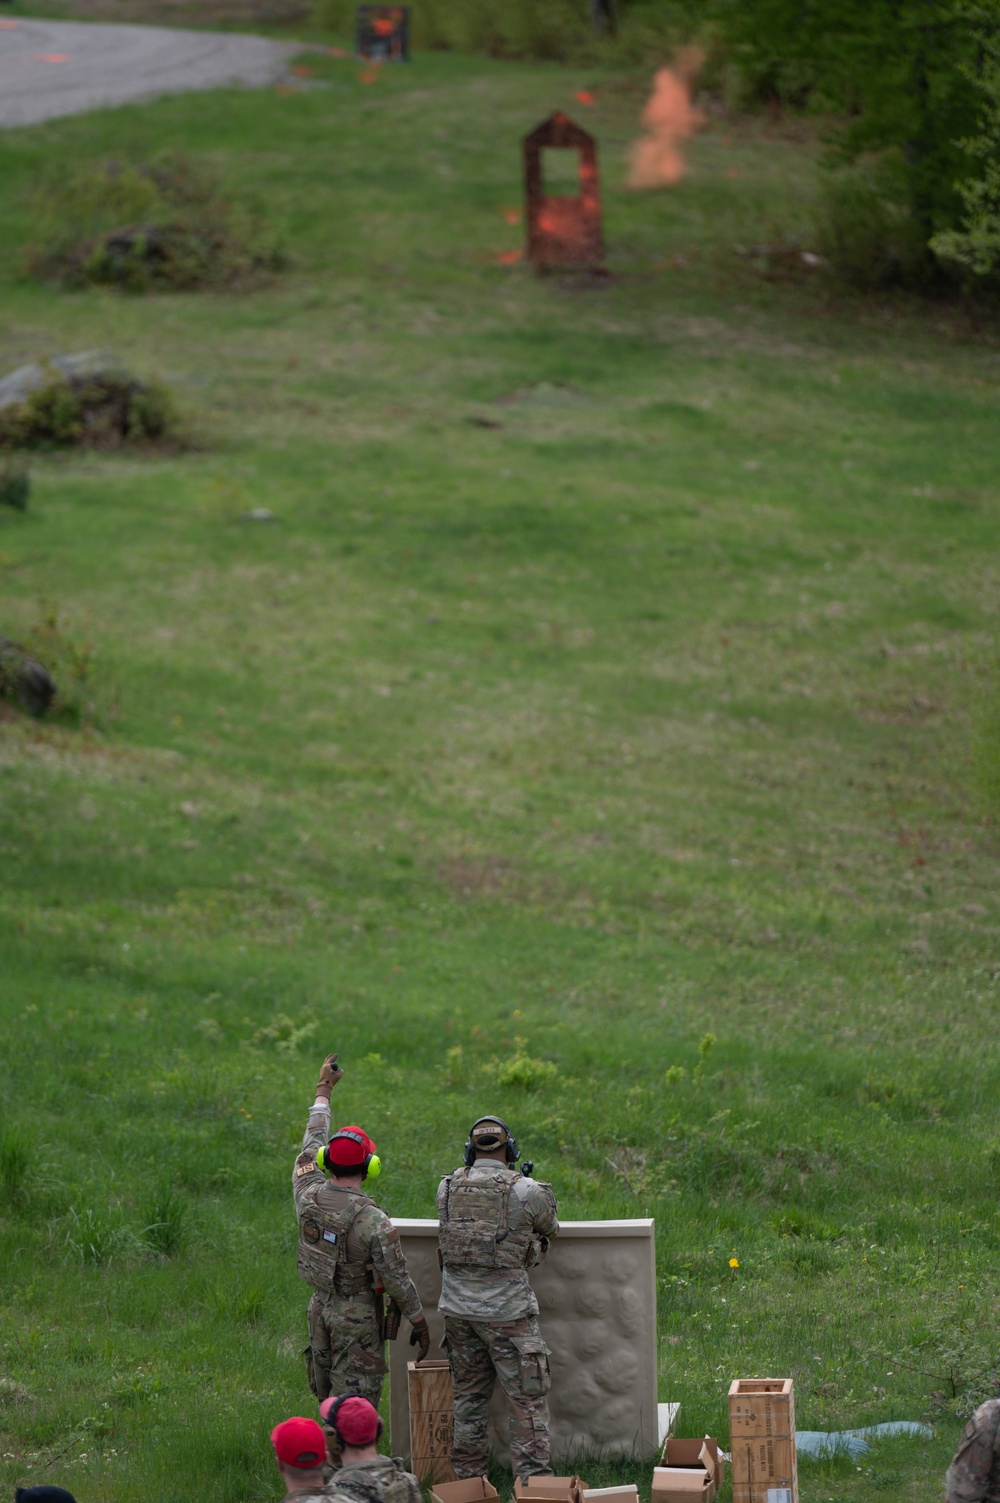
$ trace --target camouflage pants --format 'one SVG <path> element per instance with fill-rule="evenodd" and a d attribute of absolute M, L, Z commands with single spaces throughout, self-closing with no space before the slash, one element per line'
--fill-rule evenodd
<path fill-rule="evenodd" d="M 491 1321 L 445 1315 L 444 1326 L 454 1392 L 454 1425 L 451 1457 L 457 1479 L 482 1476 L 487 1470 L 488 1434 L 488 1407 L 497 1378 L 504 1393 L 509 1423 L 512 1471 L 521 1477 L 550 1472 L 549 1414 L 547 1396 L 550 1385 L 548 1350 L 542 1338 L 537 1317 L 528 1315 L 512 1321 Z"/>
<path fill-rule="evenodd" d="M 347 1393 L 360 1394 L 378 1406 L 386 1367 L 383 1342 L 379 1339 L 375 1308 L 371 1302 L 315 1292 L 309 1304 L 307 1314 L 310 1341 L 311 1387 L 319 1400 Z"/>

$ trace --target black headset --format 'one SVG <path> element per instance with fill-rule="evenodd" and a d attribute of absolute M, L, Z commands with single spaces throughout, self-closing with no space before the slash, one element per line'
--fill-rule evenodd
<path fill-rule="evenodd" d="M 470 1168 L 476 1161 L 476 1149 L 472 1140 L 472 1134 L 478 1126 L 485 1122 L 496 1122 L 503 1128 L 507 1135 L 507 1141 L 504 1145 L 507 1165 L 513 1165 L 518 1159 L 518 1145 L 507 1123 L 502 1119 L 496 1116 L 486 1116 L 478 1119 L 472 1124 L 467 1141 L 464 1146 L 464 1165 Z"/>
<path fill-rule="evenodd" d="M 337 1424 L 337 1415 L 342 1404 L 347 1400 L 354 1397 L 360 1397 L 356 1394 L 347 1393 L 337 1397 L 331 1406 L 322 1422 L 326 1426 L 332 1429 L 342 1445 L 349 1444 L 344 1439 Z M 379 1416 L 375 1438 L 373 1443 L 377 1443 L 383 1432 L 383 1422 Z"/>

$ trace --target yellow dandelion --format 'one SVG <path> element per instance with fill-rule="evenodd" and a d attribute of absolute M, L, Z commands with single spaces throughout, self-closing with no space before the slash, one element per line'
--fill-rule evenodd
<path fill-rule="evenodd" d="M 739 1267 L 739 1260 L 735 1257 L 731 1257 L 729 1260 L 729 1266 L 731 1269 L 735 1269 Z"/>

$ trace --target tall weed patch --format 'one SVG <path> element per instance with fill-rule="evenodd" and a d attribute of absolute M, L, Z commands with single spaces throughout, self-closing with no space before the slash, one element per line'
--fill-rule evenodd
<path fill-rule="evenodd" d="M 115 157 L 69 169 L 52 167 L 37 186 L 33 201 L 34 235 L 24 254 L 29 275 L 73 286 L 108 285 L 135 292 L 164 290 L 185 291 L 241 285 L 278 270 L 285 261 L 274 235 L 258 211 L 231 196 L 211 168 L 180 153 L 166 153 L 148 163 Z"/>
<path fill-rule="evenodd" d="M 28 1138 L 18 1127 L 10 1126 L 0 1131 L 0 1202 L 9 1207 L 23 1204 L 27 1198 L 29 1188 L 32 1151 Z"/>

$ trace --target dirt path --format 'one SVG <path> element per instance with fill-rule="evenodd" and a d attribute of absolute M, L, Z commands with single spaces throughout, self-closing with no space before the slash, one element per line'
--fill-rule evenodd
<path fill-rule="evenodd" d="M 281 43 L 251 36 L 152 27 L 0 18 L 0 127 L 33 124 L 51 118 L 170 93 L 207 89 L 233 83 L 255 86 L 271 85 L 285 73 L 290 56 L 302 49 L 295 43 Z"/>

